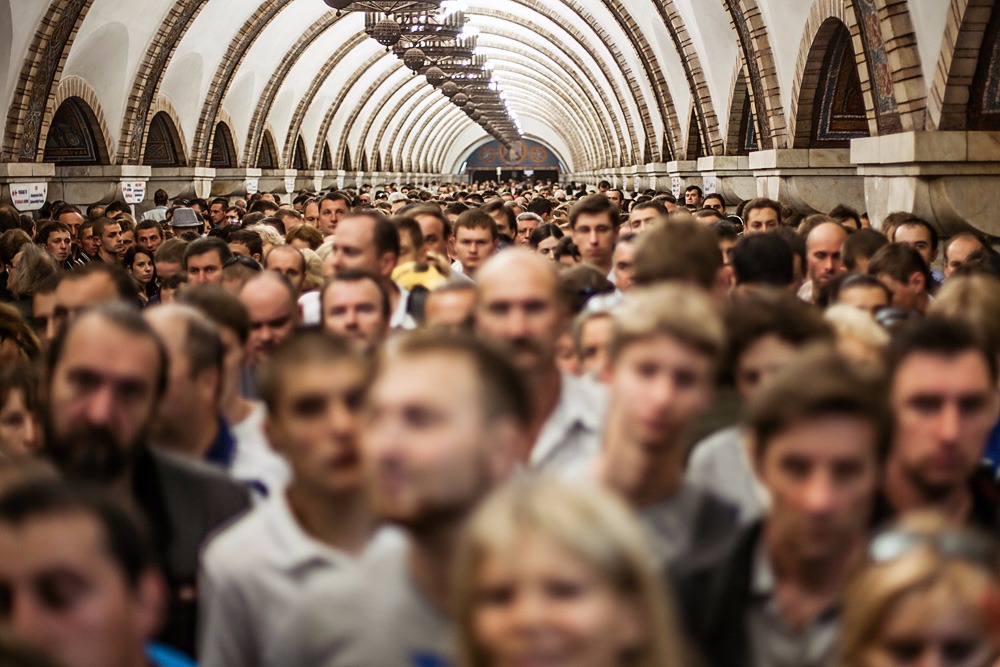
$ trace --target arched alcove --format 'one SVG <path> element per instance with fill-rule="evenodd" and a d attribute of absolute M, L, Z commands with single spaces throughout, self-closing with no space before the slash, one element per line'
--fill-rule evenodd
<path fill-rule="evenodd" d="M 746 78 L 745 71 L 741 69 L 736 79 L 731 102 L 726 147 L 726 154 L 743 156 L 760 149 L 752 100 Z"/>
<path fill-rule="evenodd" d="M 86 101 L 78 97 L 68 97 L 59 107 L 53 116 L 45 144 L 44 161 L 59 165 L 76 166 L 89 166 L 109 164 L 105 140 L 95 113 Z"/>
<path fill-rule="evenodd" d="M 687 141 L 686 158 L 689 160 L 694 160 L 705 156 L 703 143 L 696 113 L 693 108 L 690 115 Z"/>
<path fill-rule="evenodd" d="M 145 165 L 155 167 L 182 167 L 185 163 L 182 143 L 177 129 L 173 121 L 166 112 L 161 111 L 155 114 L 150 122 L 143 161 Z"/>
<path fill-rule="evenodd" d="M 325 171 L 332 171 L 333 169 L 332 157 L 329 144 L 324 142 L 321 163 L 321 169 Z"/>
<path fill-rule="evenodd" d="M 837 18 L 829 18 L 821 25 L 810 50 L 799 94 L 796 124 L 795 146 L 815 148 L 849 148 L 851 139 L 869 136 L 868 117 L 851 35 L 846 25 Z"/>
<path fill-rule="evenodd" d="M 231 129 L 226 123 L 220 121 L 215 128 L 211 159 L 211 167 L 218 169 L 232 169 L 238 167 L 236 150 Z"/>
<path fill-rule="evenodd" d="M 309 170 L 310 168 L 304 141 L 301 135 L 297 139 L 294 151 L 292 168 L 299 170 Z"/>
<path fill-rule="evenodd" d="M 970 91 L 967 113 L 969 130 L 1000 130 L 1000 11 L 995 5 L 984 35 L 977 65 Z"/>
<path fill-rule="evenodd" d="M 279 164 L 274 140 L 270 131 L 265 130 L 257 157 L 255 168 L 271 170 L 279 168 Z"/>

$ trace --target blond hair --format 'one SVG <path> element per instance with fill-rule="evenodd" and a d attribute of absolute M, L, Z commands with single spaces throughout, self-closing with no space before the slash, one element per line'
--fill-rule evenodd
<path fill-rule="evenodd" d="M 937 316 L 957 319 L 967 322 L 976 332 L 994 355 L 1000 355 L 1000 301 L 996 298 L 1000 290 L 1000 280 L 990 275 L 977 274 L 965 276 L 955 276 L 948 279 L 937 293 L 928 308 L 927 316 Z"/>
<path fill-rule="evenodd" d="M 476 639 L 474 622 L 477 593 L 476 581 L 481 565 L 489 554 L 510 553 L 525 535 L 544 537 L 600 573 L 620 596 L 634 603 L 638 609 L 637 619 L 645 623 L 645 642 L 634 650 L 632 656 L 623 656 L 622 664 L 634 667 L 671 667 L 688 664 L 678 623 L 665 595 L 666 590 L 642 529 L 632 512 L 613 494 L 599 487 L 590 488 L 537 478 L 510 483 L 486 500 L 470 521 L 460 546 L 455 573 L 453 610 L 458 628 L 459 655 L 461 667 L 485 667 L 493 662 Z"/>
<path fill-rule="evenodd" d="M 726 331 L 721 317 L 708 295 L 692 285 L 667 282 L 649 287 L 638 288 L 628 294 L 623 303 L 614 309 L 615 326 L 609 349 L 609 355 L 612 362 L 616 360 L 624 348 L 638 341 L 661 335 L 669 336 L 708 355 L 717 366 L 726 347 Z"/>
<path fill-rule="evenodd" d="M 963 533 L 971 538 L 978 535 L 952 523 L 939 514 L 928 512 L 916 512 L 893 524 L 893 529 L 927 539 L 899 556 L 883 562 L 870 562 L 855 573 L 848 586 L 842 610 L 838 666 L 843 667 L 857 667 L 864 664 L 865 653 L 872 646 L 900 603 L 912 594 L 923 594 L 937 601 L 957 601 L 980 616 L 983 612 L 980 603 L 987 589 L 1000 590 L 994 564 L 978 563 L 955 556 L 943 554 L 933 546 L 933 540 L 945 533 Z"/>

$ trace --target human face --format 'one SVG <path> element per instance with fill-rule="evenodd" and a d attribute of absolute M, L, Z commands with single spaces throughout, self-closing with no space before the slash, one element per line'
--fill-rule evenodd
<path fill-rule="evenodd" d="M 84 309 L 101 303 L 112 301 L 118 298 L 117 288 L 111 278 L 105 274 L 96 273 L 79 279 L 63 279 L 58 284 L 55 293 L 55 304 L 53 314 L 57 328 L 61 326 L 66 322 L 73 319 Z"/>
<path fill-rule="evenodd" d="M 721 200 L 716 196 L 710 196 L 706 197 L 703 203 L 703 207 L 715 210 L 724 215 L 726 214 L 725 208 Z"/>
<path fill-rule="evenodd" d="M 94 233 L 92 225 L 85 228 L 82 234 L 80 245 L 82 250 L 88 255 L 92 257 L 97 255 L 101 247 L 101 239 Z"/>
<path fill-rule="evenodd" d="M 381 290 L 371 280 L 339 281 L 335 280 L 326 287 L 323 296 L 323 326 L 326 331 L 346 337 L 358 352 L 372 352 L 377 349 L 388 333 L 389 323 L 384 314 L 383 296 Z"/>
<path fill-rule="evenodd" d="M 322 363 L 298 364 L 284 370 L 283 375 L 287 381 L 282 383 L 275 409 L 265 421 L 266 433 L 277 451 L 285 456 L 291 466 L 295 486 L 322 494 L 355 494 L 363 489 L 363 477 L 358 448 L 358 430 L 367 374 L 361 364 L 351 359 L 342 359 Z"/>
<path fill-rule="evenodd" d="M 47 347 L 54 339 L 58 329 L 54 315 L 56 304 L 56 297 L 55 292 L 46 293 L 36 292 L 32 298 L 32 325 L 36 333 Z"/>
<path fill-rule="evenodd" d="M 81 214 L 74 212 L 67 212 L 60 215 L 58 219 L 61 222 L 67 225 L 70 229 L 71 238 L 75 239 L 78 238 L 78 233 L 80 225 L 84 222 L 84 218 Z"/>
<path fill-rule="evenodd" d="M 137 235 L 137 244 L 144 249 L 154 254 L 163 242 L 163 235 L 155 228 L 138 230 Z"/>
<path fill-rule="evenodd" d="M 702 203 L 703 199 L 695 189 L 690 189 L 685 192 L 685 205 L 687 206 L 700 207 Z"/>
<path fill-rule="evenodd" d="M 612 259 L 613 272 L 617 289 L 625 293 L 633 288 L 634 270 L 633 266 L 635 254 L 635 247 L 633 243 L 629 242 L 620 242 L 616 244 Z"/>
<path fill-rule="evenodd" d="M 220 226 L 226 224 L 226 206 L 221 203 L 214 203 L 210 205 L 209 213 L 211 222 L 213 226 Z"/>
<path fill-rule="evenodd" d="M 204 253 L 188 257 L 186 261 L 188 282 L 191 284 L 222 284 L 222 262 L 220 254 L 217 250 L 210 250 Z"/>
<path fill-rule="evenodd" d="M 441 220 L 432 215 L 422 214 L 414 216 L 421 229 L 424 239 L 424 247 L 427 253 L 435 253 L 444 258 L 449 256 L 447 248 L 447 240 L 444 233 L 444 226 Z"/>
<path fill-rule="evenodd" d="M 123 246 L 121 224 L 115 223 L 105 227 L 100 238 L 100 248 L 103 253 L 116 256 L 121 253 Z"/>
<path fill-rule="evenodd" d="M 836 223 L 824 223 L 813 229 L 807 239 L 807 268 L 809 277 L 817 290 L 827 284 L 831 279 L 845 270 L 842 261 L 842 245 L 847 235 L 842 226 Z"/>
<path fill-rule="evenodd" d="M 885 290 L 878 287 L 860 285 L 855 287 L 851 287 L 841 290 L 838 296 L 837 303 L 842 304 L 849 305 L 874 315 L 880 310 L 890 305 Z"/>
<path fill-rule="evenodd" d="M 466 275 L 474 275 L 476 270 L 481 266 L 483 262 L 496 252 L 499 244 L 499 240 L 493 238 L 489 229 L 463 227 L 457 230 L 455 236 L 455 256 L 461 264 Z"/>
<path fill-rule="evenodd" d="M 760 337 L 747 346 L 737 361 L 735 383 L 737 391 L 744 400 L 750 399 L 764 382 L 790 361 L 796 355 L 796 347 L 774 334 L 767 334 Z"/>
<path fill-rule="evenodd" d="M 978 466 L 987 437 L 997 418 L 997 397 L 986 360 L 976 350 L 967 350 L 954 355 L 946 355 L 915 351 L 904 359 L 895 373 L 890 394 L 897 427 L 891 459 L 921 491 L 930 496 L 947 494 L 964 484 Z"/>
<path fill-rule="evenodd" d="M 318 227 L 325 237 L 334 233 L 337 230 L 340 220 L 351 210 L 345 201 L 339 200 L 331 200 L 327 199 L 322 201 L 319 206 Z"/>
<path fill-rule="evenodd" d="M 156 385 L 161 362 L 156 343 L 146 336 L 138 337 L 104 320 L 96 315 L 85 315 L 73 325 L 65 341 L 61 356 L 52 371 L 48 397 L 48 415 L 47 432 L 53 457 L 62 467 L 88 475 L 114 479 L 123 471 L 123 466 L 144 436 L 152 420 L 157 404 Z"/>
<path fill-rule="evenodd" d="M 242 290 L 240 297 L 250 316 L 251 329 L 247 345 L 248 356 L 253 363 L 260 363 L 266 360 L 278 345 L 293 333 L 298 323 L 298 305 L 290 299 L 286 289 L 269 281 L 257 282 Z"/>
<path fill-rule="evenodd" d="M 590 375 L 595 378 L 602 378 L 606 370 L 608 359 L 608 350 L 614 327 L 614 322 L 610 316 L 591 317 L 580 330 L 580 365 L 579 369 L 581 373 Z"/>
<path fill-rule="evenodd" d="M 472 629 L 475 641 L 493 666 L 514 667 L 524 665 L 555 665 L 579 667 L 600 667 L 625 664 L 625 654 L 645 640 L 646 631 L 635 602 L 624 597 L 600 571 L 537 532 L 525 534 L 510 550 L 486 555 L 477 571 L 474 585 L 475 605 L 472 610 Z"/>
<path fill-rule="evenodd" d="M 481 388 L 472 363 L 456 354 L 439 352 L 397 358 L 383 368 L 372 389 L 363 429 L 362 451 L 376 515 L 384 520 L 411 527 L 429 526 L 440 520 L 449 521 L 471 509 L 500 476 L 500 468 L 493 465 L 500 448 L 494 425 L 488 423 L 483 416 Z"/>
<path fill-rule="evenodd" d="M 535 251 L 539 254 L 555 262 L 555 256 L 554 251 L 560 240 L 560 239 L 554 236 L 550 236 L 540 241 Z"/>
<path fill-rule="evenodd" d="M 147 285 L 152 279 L 154 272 L 154 264 L 152 258 L 148 255 L 144 253 L 136 253 L 134 262 L 131 268 L 131 275 L 143 286 Z"/>
<path fill-rule="evenodd" d="M 745 234 L 763 233 L 776 230 L 780 223 L 778 213 L 772 209 L 767 207 L 753 209 L 746 214 L 745 227 Z"/>
<path fill-rule="evenodd" d="M 128 231 L 123 231 L 121 236 L 122 240 L 122 248 L 120 252 L 120 256 L 124 256 L 124 253 L 131 247 L 135 244 L 135 232 L 130 230 Z"/>
<path fill-rule="evenodd" d="M 878 480 L 875 426 L 869 421 L 855 416 L 831 414 L 804 419 L 775 434 L 756 458 L 757 475 L 771 496 L 772 506 L 766 529 L 772 551 L 778 550 L 798 562 L 819 563 L 843 557 L 863 539 L 869 525 L 872 503 Z"/>
<path fill-rule="evenodd" d="M 59 231 L 53 231 L 48 237 L 46 244 L 46 248 L 49 253 L 56 261 L 61 263 L 69 257 L 72 247 L 71 237 L 69 232 Z"/>
<path fill-rule="evenodd" d="M 565 327 L 565 314 L 557 295 L 556 277 L 534 264 L 525 264 L 520 270 L 501 277 L 492 273 L 479 282 L 479 297 L 476 310 L 476 329 L 479 334 L 508 345 L 512 354 L 511 360 L 521 371 L 534 373 L 552 367 L 555 355 L 555 342 Z"/>
<path fill-rule="evenodd" d="M 627 435 L 627 441 L 639 443 L 646 447 L 674 447 L 680 445 L 691 422 L 710 405 L 714 390 L 714 370 L 712 360 L 706 355 L 668 335 L 659 334 L 631 343 L 622 350 L 610 369 L 610 383 L 612 390 L 610 414 L 617 415 L 617 422 Z"/>
<path fill-rule="evenodd" d="M 225 213 L 225 219 L 226 223 L 230 225 L 235 225 L 240 223 L 239 211 L 232 209 L 228 209 Z"/>
<path fill-rule="evenodd" d="M 624 202 L 622 194 L 619 190 L 609 190 L 606 194 L 609 200 L 617 206 L 621 208 Z"/>
<path fill-rule="evenodd" d="M 18 524 L 0 523 L 0 586 L 9 591 L 9 600 L 2 611 L 2 619 L 16 636 L 67 667 L 97 667 L 144 664 L 144 640 L 155 631 L 162 607 L 162 598 L 153 573 L 143 574 L 135 590 L 128 585 L 121 570 L 108 553 L 107 538 L 98 520 L 78 512 L 41 515 Z"/>
<path fill-rule="evenodd" d="M 517 245 L 527 246 L 531 235 L 538 226 L 538 221 L 530 218 L 522 219 L 517 221 L 517 236 L 516 241 Z"/>
<path fill-rule="evenodd" d="M 475 304 L 476 295 L 475 290 L 470 287 L 469 289 L 455 290 L 440 292 L 432 292 L 425 302 L 425 328 L 440 328 L 450 330 L 463 330 L 471 320 Z"/>
<path fill-rule="evenodd" d="M 613 223 L 608 214 L 585 214 L 578 215 L 572 234 L 574 242 L 580 250 L 583 261 L 594 265 L 603 271 L 610 271 L 612 254 L 617 237 L 617 224 Z"/>
<path fill-rule="evenodd" d="M 384 276 L 383 266 L 377 254 L 374 237 L 375 220 L 371 218 L 357 215 L 346 220 L 338 228 L 333 243 L 333 267 L 335 271 L 343 269 L 362 269 Z"/>
<path fill-rule="evenodd" d="M 915 249 L 921 255 L 928 267 L 932 265 L 937 255 L 937 249 L 932 247 L 932 240 L 930 231 L 921 225 L 904 224 L 896 228 L 894 238 L 895 242 L 909 245 Z"/>
<path fill-rule="evenodd" d="M 510 222 L 506 210 L 497 210 L 490 214 L 496 222 L 499 234 L 514 238 L 517 231 L 511 229 Z"/>
<path fill-rule="evenodd" d="M 632 231 L 638 233 L 643 231 L 653 224 L 657 220 L 658 214 L 656 210 L 652 208 L 642 208 L 633 210 L 630 214 L 628 224 Z"/>
<path fill-rule="evenodd" d="M 947 248 L 947 259 L 943 271 L 946 278 L 951 276 L 957 268 L 964 264 L 972 253 L 983 248 L 983 246 L 976 237 L 968 236 L 961 236 L 951 241 Z"/>
<path fill-rule="evenodd" d="M 425 260 L 426 254 L 424 246 L 416 248 L 412 234 L 408 230 L 401 229 L 399 234 L 400 238 L 400 254 L 397 264 L 400 265 L 410 262 L 419 262 Z"/>
<path fill-rule="evenodd" d="M 289 249 L 277 251 L 273 250 L 268 254 L 266 262 L 265 270 L 274 271 L 286 276 L 300 294 L 303 290 L 305 282 L 304 263 L 304 259 L 300 252 Z"/>
<path fill-rule="evenodd" d="M 982 611 L 957 598 L 962 594 L 939 584 L 930 590 L 922 589 L 912 591 L 893 603 L 872 643 L 864 654 L 863 667 L 908 667 L 930 665 L 937 667 L 988 667 L 995 664 L 994 650 L 982 617 Z"/>
<path fill-rule="evenodd" d="M 28 408 L 23 390 L 19 388 L 9 390 L 6 400 L 0 408 L 0 459 L 25 457 L 35 452 L 40 444 L 39 440 L 40 432 L 36 418 Z"/>

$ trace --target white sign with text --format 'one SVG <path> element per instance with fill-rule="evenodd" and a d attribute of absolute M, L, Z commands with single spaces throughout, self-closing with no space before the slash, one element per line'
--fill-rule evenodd
<path fill-rule="evenodd" d="M 44 206 L 47 196 L 47 183 L 11 183 L 10 188 L 11 198 L 14 206 L 21 212 L 28 212 L 38 210 Z"/>

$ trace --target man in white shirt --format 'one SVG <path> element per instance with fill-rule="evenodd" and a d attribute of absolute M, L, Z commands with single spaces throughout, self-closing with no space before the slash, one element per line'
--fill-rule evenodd
<path fill-rule="evenodd" d="M 274 353 L 262 373 L 261 392 L 269 411 L 264 425 L 269 438 L 290 463 L 294 474 L 284 494 L 279 492 L 209 542 L 203 553 L 199 581 L 201 593 L 200 662 L 206 667 L 253 667 L 267 663 L 262 659 L 281 639 L 280 628 L 297 606 L 306 587 L 319 574 L 348 565 L 367 548 L 375 532 L 375 524 L 365 492 L 356 438 L 362 400 L 370 375 L 370 368 L 344 341 L 318 332 L 303 332 L 284 342 Z"/>
<path fill-rule="evenodd" d="M 457 664 L 449 614 L 450 580 L 462 525 L 480 500 L 512 474 L 515 453 L 525 447 L 529 411 L 521 378 L 497 351 L 468 336 L 433 331 L 403 337 L 392 347 L 369 394 L 361 449 L 375 513 L 381 519 L 401 527 L 408 537 L 403 548 L 367 553 L 356 569 L 330 573 L 303 590 L 305 599 L 286 625 L 284 650 L 268 664 L 285 667 L 337 667 Z"/>
<path fill-rule="evenodd" d="M 533 445 L 521 454 L 522 461 L 531 468 L 560 475 L 583 473 L 595 459 L 600 449 L 600 440 L 607 400 L 605 391 L 594 382 L 560 372 L 556 364 L 556 341 L 566 329 L 568 321 L 567 308 L 560 298 L 558 273 L 555 263 L 526 249 L 511 248 L 495 256 L 480 269 L 477 280 L 478 298 L 475 312 L 476 330 L 480 336 L 503 344 L 510 349 L 510 358 L 525 377 L 531 393 L 532 411 L 531 434 Z"/>

